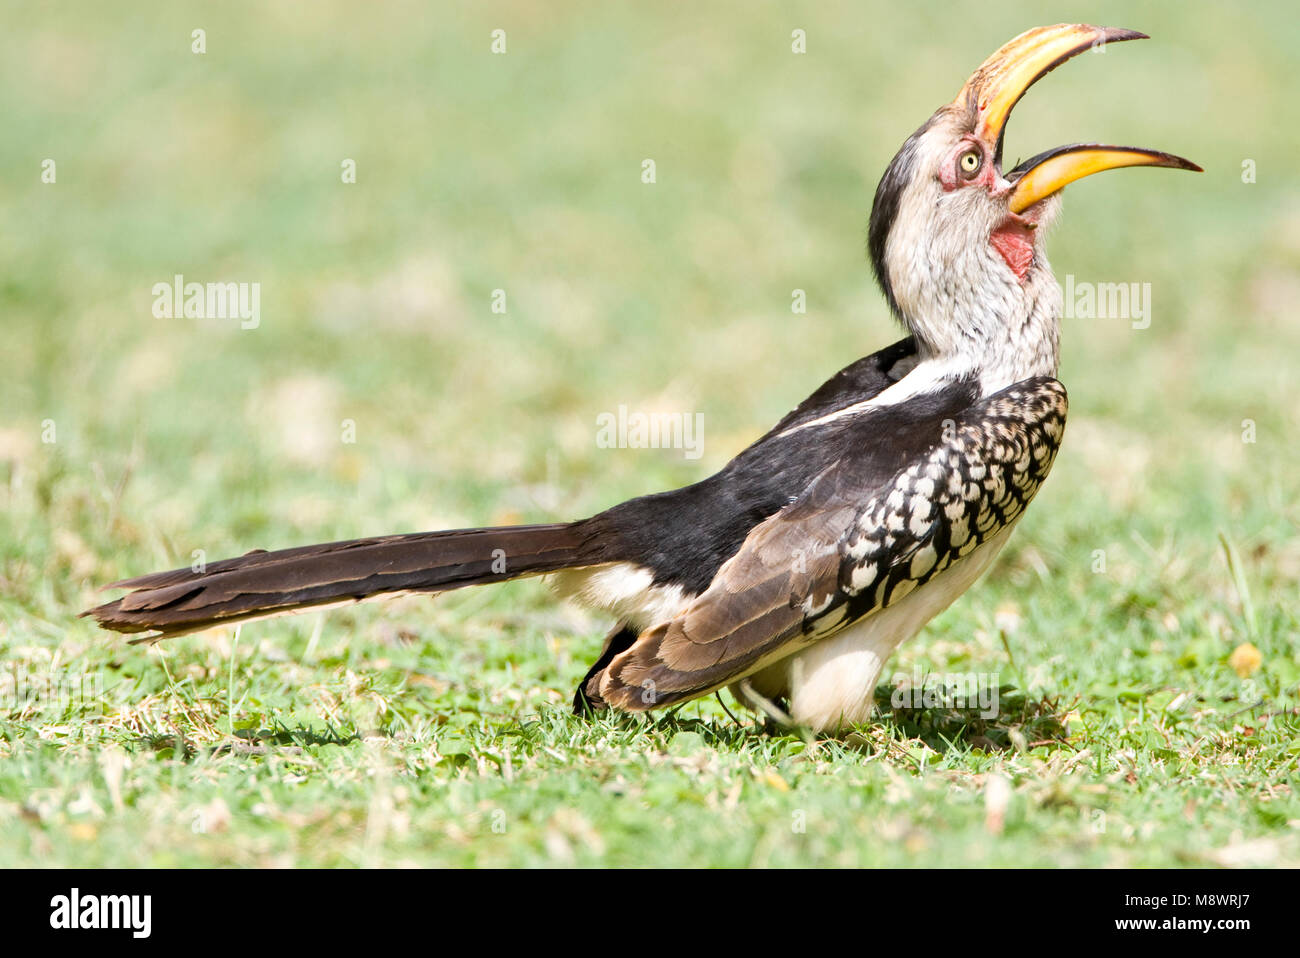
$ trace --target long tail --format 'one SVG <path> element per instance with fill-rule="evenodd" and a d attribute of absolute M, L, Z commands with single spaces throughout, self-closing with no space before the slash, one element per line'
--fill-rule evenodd
<path fill-rule="evenodd" d="M 182 569 L 123 580 L 108 587 L 132 590 L 127 595 L 82 613 L 94 617 L 101 626 L 125 633 L 156 631 L 136 641 L 151 641 L 251 619 L 398 592 L 435 592 L 591 564 L 591 530 L 579 523 L 472 529 L 388 536 L 335 542 L 269 552 L 261 551 L 208 564 L 202 571 Z"/>

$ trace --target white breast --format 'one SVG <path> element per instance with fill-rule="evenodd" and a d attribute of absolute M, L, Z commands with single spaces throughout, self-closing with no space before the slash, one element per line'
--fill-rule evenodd
<path fill-rule="evenodd" d="M 916 634 L 929 620 L 946 608 L 975 582 L 1002 549 L 1014 528 L 1014 521 L 975 551 L 889 607 L 871 615 L 840 632 L 764 669 L 747 680 L 754 691 L 768 698 L 787 697 L 794 722 L 821 731 L 833 731 L 869 720 L 874 698 L 874 690 L 887 660 L 899 645 Z M 744 702 L 745 690 L 734 686 L 730 689 Z"/>

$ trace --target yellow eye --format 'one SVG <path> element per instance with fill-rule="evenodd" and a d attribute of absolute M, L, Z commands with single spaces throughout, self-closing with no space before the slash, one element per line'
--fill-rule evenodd
<path fill-rule="evenodd" d="M 962 154 L 959 160 L 959 166 L 962 173 L 969 176 L 979 170 L 982 162 L 982 157 L 979 151 L 971 150 Z"/>

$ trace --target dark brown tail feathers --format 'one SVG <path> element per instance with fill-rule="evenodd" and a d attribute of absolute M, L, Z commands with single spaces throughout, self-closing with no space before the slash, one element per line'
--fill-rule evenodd
<path fill-rule="evenodd" d="M 108 587 L 132 590 L 127 595 L 81 614 L 93 616 L 101 626 L 124 633 L 157 632 L 134 641 L 152 641 L 250 619 L 397 592 L 437 592 L 589 564 L 584 522 L 432 532 L 350 540 L 275 551 L 255 551 L 241 557 L 210 563 L 202 572 L 182 569 L 123 580 Z"/>

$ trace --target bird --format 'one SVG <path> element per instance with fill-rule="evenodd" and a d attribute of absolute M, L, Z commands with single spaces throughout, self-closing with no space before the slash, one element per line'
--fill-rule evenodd
<path fill-rule="evenodd" d="M 726 690 L 744 707 L 830 736 L 870 722 L 876 685 L 891 654 L 975 583 L 1000 552 L 1046 477 L 1062 442 L 1069 401 L 1058 374 L 1063 297 L 1045 253 L 1044 236 L 1060 211 L 1063 187 L 1096 172 L 1135 165 L 1201 171 L 1198 165 L 1175 155 L 1143 148 L 1080 143 L 1049 149 L 1003 171 L 1003 141 L 1008 118 L 1023 94 L 1042 76 L 1083 51 L 1148 37 L 1130 29 L 1061 23 L 1027 30 L 998 49 L 904 142 L 878 182 L 868 222 L 867 251 L 876 280 L 906 337 L 842 369 L 714 475 L 678 489 L 640 496 L 577 521 L 388 535 L 267 551 L 115 582 L 127 594 L 83 612 L 103 627 L 150 642 L 253 619 L 400 593 L 431 593 L 543 575 L 560 595 L 611 615 L 615 623 L 572 698 L 580 716 L 650 712 Z"/>

